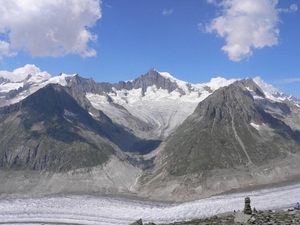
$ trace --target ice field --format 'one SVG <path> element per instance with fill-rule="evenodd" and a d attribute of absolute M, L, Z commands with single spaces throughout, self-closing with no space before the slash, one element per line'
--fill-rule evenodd
<path fill-rule="evenodd" d="M 104 197 L 100 197 L 85 195 L 77 195 L 55 196 L 38 198 L 0 199 L 0 224 L 45 224 L 49 223 L 70 224 L 83 224 L 112 225 L 120 224 L 125 225 L 142 218 L 143 222 L 166 223 L 177 221 L 189 220 L 196 218 L 208 217 L 223 212 L 236 210 L 242 210 L 244 206 L 244 198 L 248 195 L 251 199 L 251 206 L 257 209 L 267 209 L 292 208 L 294 203 L 300 201 L 300 184 L 296 184 L 278 188 L 267 189 L 233 194 L 221 195 L 186 203 L 176 204 L 149 202 L 125 199 Z"/>

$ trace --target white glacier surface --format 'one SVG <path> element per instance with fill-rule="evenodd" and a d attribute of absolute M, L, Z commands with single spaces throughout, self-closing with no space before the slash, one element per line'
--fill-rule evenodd
<path fill-rule="evenodd" d="M 119 224 L 125 225 L 142 218 L 143 222 L 168 223 L 212 216 L 219 213 L 236 210 L 242 210 L 244 206 L 244 198 L 248 195 L 251 199 L 251 206 L 258 210 L 271 209 L 283 209 L 292 208 L 294 203 L 300 200 L 300 184 L 296 184 L 287 186 L 269 189 L 257 190 L 256 191 L 221 195 L 216 196 L 191 202 L 171 204 L 172 203 L 160 203 L 126 199 L 106 197 L 100 197 L 85 195 L 65 195 L 34 198 L 4 199 L 0 200 L 0 224 L 22 224 L 31 223 L 40 224 L 51 223 L 82 224 L 114 225 Z"/>

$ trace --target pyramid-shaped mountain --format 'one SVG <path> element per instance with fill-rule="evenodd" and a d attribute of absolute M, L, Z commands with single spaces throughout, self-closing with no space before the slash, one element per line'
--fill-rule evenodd
<path fill-rule="evenodd" d="M 299 163 L 300 143 L 300 132 L 292 129 L 282 121 L 264 110 L 263 106 L 257 104 L 255 98 L 265 98 L 264 92 L 250 79 L 235 82 L 229 86 L 218 89 L 199 104 L 191 115 L 167 138 L 161 151 L 157 155 L 154 169 L 145 174 L 141 180 L 143 187 L 151 187 L 159 198 L 164 198 L 164 195 L 171 193 L 175 196 L 180 195 L 186 200 L 195 198 L 199 196 L 205 197 L 211 194 L 225 191 L 235 188 L 243 188 L 251 186 L 274 183 L 290 179 L 299 175 L 295 167 Z"/>
<path fill-rule="evenodd" d="M 196 172 L 200 170 L 208 170 L 230 168 L 236 168 L 242 166 L 258 166 L 276 159 L 281 159 L 294 152 L 300 152 L 300 132 L 295 132 L 282 121 L 273 117 L 256 104 L 250 92 L 246 88 L 249 82 L 239 81 L 230 86 L 220 89 L 199 104 L 192 115 L 168 138 L 164 153 L 172 155 L 169 168 L 171 174 L 180 175 Z M 260 93 L 262 93 L 252 80 L 251 85 Z"/>

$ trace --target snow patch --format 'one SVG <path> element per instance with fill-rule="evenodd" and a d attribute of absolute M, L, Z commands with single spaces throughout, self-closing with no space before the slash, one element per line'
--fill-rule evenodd
<path fill-rule="evenodd" d="M 281 102 L 283 101 L 279 98 L 276 98 L 274 95 L 267 92 L 264 92 L 266 96 L 266 98 L 274 102 Z"/>
<path fill-rule="evenodd" d="M 64 110 L 64 115 L 67 116 L 76 118 L 77 116 L 77 115 L 65 109 Z"/>
<path fill-rule="evenodd" d="M 265 99 L 261 96 L 256 94 L 253 90 L 248 87 L 245 87 L 250 93 L 254 99 L 254 100 L 263 99 Z"/>
<path fill-rule="evenodd" d="M 257 130 L 260 130 L 260 125 L 256 124 L 252 122 L 249 124 Z"/>
<path fill-rule="evenodd" d="M 3 93 L 7 93 L 11 90 L 16 90 L 23 87 L 24 85 L 24 83 L 22 82 L 18 82 L 14 83 L 8 83 L 0 84 L 0 92 Z"/>
<path fill-rule="evenodd" d="M 179 87 L 180 88 L 183 90 L 184 90 L 185 93 L 188 93 L 189 92 L 189 88 L 188 87 L 190 84 L 184 81 L 178 79 L 172 76 L 170 73 L 166 72 L 161 72 L 157 71 L 160 75 L 172 81 L 173 82 L 175 82 Z"/>
<path fill-rule="evenodd" d="M 63 86 L 66 86 L 67 84 L 66 78 L 71 77 L 76 75 L 77 74 L 72 74 L 70 75 L 62 73 L 60 76 L 53 77 L 48 80 L 48 82 L 48 83 L 46 82 L 44 82 L 48 84 L 49 82 L 50 83 L 59 84 Z"/>

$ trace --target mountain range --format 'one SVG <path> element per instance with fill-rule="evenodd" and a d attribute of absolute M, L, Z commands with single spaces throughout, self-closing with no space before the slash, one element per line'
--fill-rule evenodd
<path fill-rule="evenodd" d="M 227 191 L 297 180 L 300 174 L 300 100 L 276 91 L 260 79 L 233 79 L 215 78 L 204 84 L 192 84 L 177 79 L 168 73 L 150 69 L 147 73 L 132 81 L 122 81 L 114 84 L 97 82 L 75 75 L 61 74 L 55 77 L 46 78 L 29 74 L 26 79 L 16 82 L 0 77 L 0 186 L 0 197 L 68 193 L 101 194 L 115 194 L 135 196 L 156 200 L 183 201 L 196 199 Z"/>

